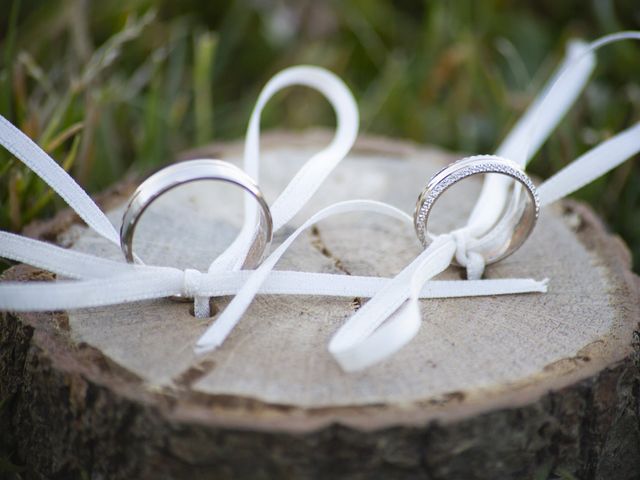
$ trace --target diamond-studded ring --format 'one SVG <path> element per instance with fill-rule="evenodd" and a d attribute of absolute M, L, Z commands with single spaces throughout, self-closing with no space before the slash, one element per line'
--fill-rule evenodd
<path fill-rule="evenodd" d="M 499 221 L 480 238 L 470 240 L 466 248 L 482 255 L 486 264 L 494 263 L 514 253 L 525 241 L 535 226 L 539 213 L 539 198 L 534 184 L 518 164 L 510 160 L 494 156 L 486 155 L 471 157 L 452 163 L 435 174 L 419 196 L 414 213 L 414 227 L 420 241 L 425 248 L 429 245 L 434 237 L 427 229 L 429 216 L 438 198 L 452 185 L 470 176 L 480 174 L 499 174 L 508 176 L 515 180 L 513 190 L 512 200 L 505 208 Z"/>

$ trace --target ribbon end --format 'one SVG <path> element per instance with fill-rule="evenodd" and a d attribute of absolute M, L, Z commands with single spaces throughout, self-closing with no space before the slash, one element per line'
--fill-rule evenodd
<path fill-rule="evenodd" d="M 207 329 L 197 341 L 194 347 L 194 353 L 197 355 L 201 355 L 215 350 L 224 342 L 229 332 L 228 328 L 221 330 L 220 317 L 216 322 Z"/>
<path fill-rule="evenodd" d="M 548 285 L 550 280 L 549 278 L 545 278 L 538 282 L 540 286 L 540 292 L 543 293 L 547 293 L 548 289 Z"/>
<path fill-rule="evenodd" d="M 201 356 L 208 353 L 215 351 L 219 346 L 220 345 L 209 342 L 201 342 L 203 343 L 198 342 L 194 347 L 193 351 L 196 356 Z"/>

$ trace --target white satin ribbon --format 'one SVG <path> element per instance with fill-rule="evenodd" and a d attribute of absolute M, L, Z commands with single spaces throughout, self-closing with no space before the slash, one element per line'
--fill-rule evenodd
<path fill-rule="evenodd" d="M 356 370 L 376 363 L 392 354 L 413 338 L 420 325 L 418 298 L 490 295 L 546 291 L 546 281 L 521 279 L 440 282 L 429 280 L 448 267 L 457 248 L 456 235 L 444 234 L 393 279 L 298 272 L 272 271 L 277 261 L 300 233 L 315 223 L 333 215 L 361 211 L 386 215 L 408 223 L 411 217 L 391 206 L 368 200 L 356 200 L 332 205 L 315 214 L 282 243 L 255 271 L 238 271 L 254 235 L 256 207 L 251 201 L 245 202 L 245 222 L 240 234 L 228 249 L 212 263 L 208 273 L 164 267 L 134 266 L 68 250 L 41 242 L 0 231 L 0 255 L 79 280 L 50 282 L 3 282 L 0 286 L 0 309 L 14 311 L 64 310 L 114 304 L 184 294 L 192 295 L 201 307 L 210 296 L 237 294 L 227 308 L 198 341 L 196 349 L 200 352 L 212 350 L 223 342 L 257 293 L 373 297 L 336 334 L 330 344 L 330 351 L 345 370 Z M 357 134 L 358 116 L 353 97 L 341 81 L 331 73 L 315 67 L 295 67 L 279 73 L 265 87 L 252 114 L 245 144 L 245 170 L 257 180 L 259 156 L 259 118 L 265 104 L 276 92 L 290 85 L 300 84 L 319 89 L 336 110 L 337 132 L 330 145 L 307 162 L 272 205 L 275 229 L 287 223 L 310 198 L 333 169 L 350 150 Z M 0 117 L 0 142 L 45 180 L 98 233 L 114 243 L 120 243 L 111 223 L 86 194 L 45 152 L 7 121 Z M 504 145 L 515 144 L 530 137 L 525 134 L 538 124 L 536 143 L 542 143 L 582 88 L 592 68 L 591 51 L 598 47 L 592 44 L 578 60 L 571 56 L 558 80 L 564 82 L 566 96 L 559 95 L 554 112 L 542 108 L 537 100 Z M 632 132 L 627 136 L 620 134 L 597 148 L 605 148 L 592 156 L 594 163 L 601 155 L 614 156 L 621 163 L 623 155 L 633 155 L 640 147 Z M 557 187 L 550 181 L 549 190 L 562 195 L 595 177 L 594 171 L 569 186 L 563 179 Z M 505 200 L 500 201 L 484 188 L 482 196 L 500 212 Z M 485 229 L 492 225 L 487 220 L 496 214 L 477 210 Z M 482 228 L 466 231 L 472 240 Z M 637 37 L 632 33 L 614 40 Z M 574 177 L 561 171 L 558 175 Z"/>
<path fill-rule="evenodd" d="M 0 284 L 0 309 L 12 311 L 64 310 L 93 307 L 165 297 L 178 294 L 190 295 L 201 301 L 216 296 L 235 294 L 257 282 L 251 272 L 239 270 L 253 235 L 255 205 L 250 199 L 246 203 L 245 223 L 241 233 L 227 250 L 213 262 L 208 273 L 147 265 L 131 265 L 61 248 L 51 244 L 0 231 L 0 256 L 29 264 L 78 281 L 65 280 L 53 282 L 4 282 Z M 260 115 L 267 101 L 280 90 L 290 85 L 305 85 L 318 90 L 329 100 L 336 112 L 338 126 L 333 140 L 328 147 L 310 158 L 272 205 L 275 228 L 279 228 L 298 212 L 352 147 L 358 128 L 358 113 L 354 99 L 344 84 L 333 74 L 317 67 L 301 66 L 284 70 L 268 82 L 261 94 L 252 114 L 246 139 L 244 166 L 254 177 L 258 176 Z M 119 238 L 113 225 L 89 197 L 63 169 L 30 139 L 5 119 L 0 116 L 0 142 L 18 159 L 27 165 L 64 198 L 88 225 L 109 241 L 119 245 Z M 385 278 L 282 271 L 271 272 L 264 268 L 255 274 L 268 274 L 255 293 L 365 297 L 373 296 L 385 283 Z M 423 289 L 420 295 L 425 298 L 465 296 L 542 291 L 545 285 L 528 280 L 512 283 L 507 289 L 501 280 L 475 282 L 434 282 Z M 306 226 L 327 216 L 348 211 L 370 211 L 387 214 L 411 225 L 411 217 L 393 207 L 377 202 L 363 200 L 333 206 L 315 215 Z M 303 228 L 274 253 L 267 265 L 272 265 L 275 258 L 280 256 Z M 239 297 L 238 301 L 248 305 L 252 297 Z M 222 327 L 226 321 L 216 321 Z"/>
<path fill-rule="evenodd" d="M 418 295 L 423 284 L 449 266 L 460 242 L 466 240 L 467 232 L 459 229 L 454 235 L 447 235 L 435 242 L 372 298 L 336 333 L 329 346 L 329 350 L 345 370 L 359 369 L 378 362 L 395 352 L 416 335 L 420 322 Z M 397 216 L 396 212 L 361 202 L 356 205 L 349 203 L 330 206 L 315 215 L 295 232 L 270 256 L 266 259 L 218 318 L 198 341 L 196 347 L 197 352 L 210 351 L 222 344 L 248 307 L 261 285 L 286 249 L 304 229 L 329 216 L 344 212 L 352 206 L 357 210 L 372 209 L 369 211 Z M 506 201 L 509 184 L 501 175 L 490 175 L 492 186 L 484 191 L 479 199 L 491 209 L 474 209 L 470 230 L 480 233 L 493 225 L 499 216 Z M 586 62 L 580 62 L 580 67 L 564 85 L 568 90 L 568 98 L 563 98 L 562 103 L 566 107 L 557 109 L 546 117 L 545 129 L 538 129 L 542 133 L 551 131 L 584 85 L 593 67 L 594 60 L 591 56 Z M 525 144 L 534 119 L 538 117 L 542 98 L 538 98 L 509 135 L 499 151 L 515 154 L 516 146 Z M 458 252 L 460 259 L 473 258 L 478 281 L 484 267 L 482 259 L 472 253 Z M 568 58 L 562 67 L 569 63 L 586 48 L 581 43 L 570 46 Z M 386 321 L 408 298 L 411 302 L 402 310 Z M 546 282 L 540 282 L 535 286 L 538 291 L 546 289 Z M 537 139 L 537 145 L 541 144 L 544 139 Z M 556 82 L 556 75 L 550 82 Z"/>
<path fill-rule="evenodd" d="M 434 258 L 424 253 L 413 261 L 349 319 L 335 335 L 330 344 L 330 349 L 344 370 L 353 371 L 370 366 L 383 360 L 410 341 L 415 335 L 420 319 L 417 293 L 423 285 L 439 272 L 437 261 L 451 259 L 460 235 L 467 236 L 465 243 L 469 245 L 495 224 L 505 205 L 509 183 L 503 176 L 487 175 L 483 189 L 467 225 L 452 236 L 442 236 L 441 258 Z M 508 155 L 524 167 L 561 119 L 584 86 L 595 64 L 594 52 L 605 45 L 627 39 L 640 40 L 640 32 L 622 32 L 604 37 L 588 45 L 577 43 L 570 46 L 568 57 L 498 150 L 501 156 Z M 575 191 L 640 152 L 640 124 L 636 124 L 587 152 L 542 184 L 538 190 L 542 205 L 547 205 Z M 378 344 L 364 351 L 362 347 L 371 331 L 369 326 L 381 324 L 393 314 L 393 323 L 405 326 L 404 332 L 395 332 L 394 347 L 382 349 Z M 476 274 L 482 271 L 476 262 L 474 269 Z M 393 313 L 398 308 L 408 299 L 408 304 Z"/>
<path fill-rule="evenodd" d="M 287 69 L 275 75 L 264 87 L 252 112 L 245 140 L 244 161 L 244 170 L 259 184 L 259 142 L 261 114 L 268 101 L 277 93 L 283 89 L 293 85 L 307 86 L 320 92 L 331 104 L 335 110 L 337 124 L 335 136 L 329 146 L 312 156 L 297 173 L 270 207 L 272 216 L 274 233 L 294 217 L 313 195 L 331 172 L 347 154 L 355 141 L 358 132 L 359 118 L 357 106 L 353 97 L 342 81 L 333 74 L 321 68 L 310 66 L 295 66 Z M 257 206 L 253 199 L 245 194 L 245 215 L 242 229 L 230 247 L 212 262 L 209 268 L 209 272 L 240 269 L 255 238 L 258 213 Z M 204 317 L 209 316 L 209 298 L 197 297 L 198 301 L 194 308 L 196 315 Z"/>
<path fill-rule="evenodd" d="M 58 193 L 93 230 L 114 244 L 119 245 L 119 236 L 114 227 L 106 216 L 80 186 L 49 156 L 36 144 L 0 114 L 0 143 L 19 160 L 27 166 L 46 182 L 52 189 Z"/>

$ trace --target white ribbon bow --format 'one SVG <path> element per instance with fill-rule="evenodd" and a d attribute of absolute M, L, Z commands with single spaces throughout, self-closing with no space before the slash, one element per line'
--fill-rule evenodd
<path fill-rule="evenodd" d="M 467 226 L 454 234 L 442 235 L 393 279 L 272 270 L 282 255 L 301 232 L 329 216 L 349 212 L 366 212 L 382 214 L 412 224 L 411 217 L 393 206 L 370 200 L 356 200 L 336 203 L 316 213 L 275 249 L 255 271 L 239 271 L 254 234 L 257 206 L 249 200 L 245 204 L 245 221 L 240 233 L 228 249 L 211 263 L 208 273 L 147 265 L 131 265 L 61 248 L 47 243 L 0 231 L 0 256 L 29 264 L 77 280 L 49 282 L 3 282 L 0 286 L 0 309 L 10 311 L 38 311 L 75 309 L 166 297 L 181 294 L 195 297 L 195 313 L 208 316 L 208 297 L 235 294 L 234 299 L 197 342 L 195 351 L 206 352 L 220 345 L 238 322 L 257 293 L 374 297 L 343 325 L 330 342 L 329 350 L 344 369 L 350 371 L 367 367 L 391 355 L 413 338 L 420 325 L 419 298 L 435 298 L 539 292 L 546 292 L 546 282 L 527 279 L 479 280 L 484 266 L 481 261 L 467 266 L 473 279 L 461 281 L 432 281 L 433 277 L 448 267 L 458 249 L 458 261 L 473 257 L 460 244 L 483 234 L 493 226 L 507 199 L 508 182 L 499 176 L 489 175 Z M 244 170 L 257 181 L 259 176 L 259 123 L 262 110 L 272 96 L 285 87 L 298 84 L 318 89 L 336 110 L 337 130 L 329 146 L 309 159 L 271 206 L 275 231 L 287 223 L 311 197 L 334 168 L 349 152 L 357 135 L 359 113 L 350 91 L 335 75 L 317 67 L 301 66 L 284 70 L 270 80 L 261 93 L 251 117 L 245 143 Z M 497 153 L 525 165 L 552 131 L 584 86 L 594 66 L 593 51 L 608 43 L 630 38 L 640 39 L 638 32 L 626 32 L 603 38 L 589 45 L 574 44 L 562 67 L 505 140 Z M 40 148 L 4 118 L 0 117 L 0 143 L 50 185 L 92 229 L 108 240 L 119 245 L 119 237 L 111 223 L 79 185 Z M 543 184 L 538 190 L 543 204 L 548 204 L 576 190 L 640 151 L 640 123 L 589 151 Z"/>

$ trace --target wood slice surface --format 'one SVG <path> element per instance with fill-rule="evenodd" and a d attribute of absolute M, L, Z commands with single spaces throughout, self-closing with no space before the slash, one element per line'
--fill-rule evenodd
<path fill-rule="evenodd" d="M 193 344 L 213 319 L 194 319 L 189 304 L 162 300 L 49 314 L 4 314 L 0 328 L 1 443 L 25 466 L 24 478 L 357 478 L 496 479 L 547 478 L 553 470 L 563 469 L 581 479 L 640 479 L 640 388 L 639 351 L 640 289 L 625 244 L 607 232 L 587 207 L 569 201 L 544 210 L 532 236 L 516 254 L 486 270 L 486 278 L 549 278 L 549 293 L 494 297 L 422 300 L 423 325 L 417 337 L 396 356 L 361 373 L 343 373 L 326 350 L 330 337 L 366 299 L 311 296 L 259 295 L 222 347 L 205 357 L 193 355 Z M 147 263 L 203 269 L 231 241 L 241 222 L 241 193 L 206 181 L 183 186 L 157 202 L 142 218 L 134 247 Z M 348 158 L 344 160 L 299 215 L 275 236 L 275 246 L 315 211 L 340 199 L 369 198 L 384 201 L 412 213 L 416 197 L 432 173 L 459 157 L 436 149 L 380 138 L 361 138 Z M 412 228 L 392 219 L 370 214 L 351 214 L 329 219 L 302 235 L 275 268 L 354 275 L 393 276 L 421 251 Z M 327 132 L 311 131 L 304 134 L 274 133 L 264 135 L 260 184 L 271 202 L 304 161 L 331 139 Z M 122 252 L 81 225 L 72 213 L 64 212 L 51 221 L 33 226 L 26 232 L 78 250 L 122 260 Z M 462 224 L 480 189 L 479 177 L 463 181 L 439 201 L 432 222 L 437 232 Z M 101 197 L 102 206 L 117 226 L 134 182 L 126 181 Z M 214 157 L 240 163 L 242 142 L 210 146 L 185 157 Z M 51 279 L 51 275 L 21 265 L 6 272 L 4 279 Z M 462 272 L 452 267 L 438 278 L 460 280 Z M 213 300 L 218 311 L 230 302 L 228 297 Z"/>

